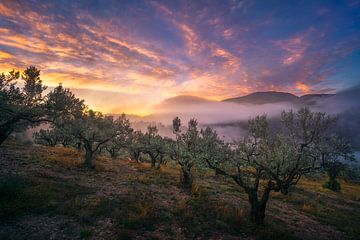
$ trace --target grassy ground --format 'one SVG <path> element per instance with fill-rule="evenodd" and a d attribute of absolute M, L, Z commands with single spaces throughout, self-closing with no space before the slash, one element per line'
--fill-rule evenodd
<path fill-rule="evenodd" d="M 360 218 L 360 185 L 342 181 L 342 193 L 334 193 L 322 188 L 325 178 L 309 179 L 304 178 L 289 196 L 273 194 L 268 207 L 265 227 L 254 227 L 248 220 L 249 209 L 245 194 L 232 181 L 206 173 L 199 176 L 192 190 L 186 191 L 180 188 L 178 184 L 179 168 L 170 164 L 158 171 L 150 169 L 149 165 L 136 163 L 128 160 L 113 160 L 103 157 L 96 160 L 95 170 L 87 170 L 81 167 L 82 155 L 75 150 L 60 148 L 50 148 L 8 144 L 0 147 L 0 239 L 359 239 L 360 233 L 358 225 Z"/>

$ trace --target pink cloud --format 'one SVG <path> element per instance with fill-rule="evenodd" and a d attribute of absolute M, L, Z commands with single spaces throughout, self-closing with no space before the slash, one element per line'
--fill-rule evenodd
<path fill-rule="evenodd" d="M 306 41 L 305 36 L 297 36 L 289 39 L 276 41 L 275 44 L 287 52 L 287 54 L 283 57 L 282 62 L 282 64 L 286 65 L 290 65 L 302 59 L 306 50 L 309 46 L 308 42 Z"/>

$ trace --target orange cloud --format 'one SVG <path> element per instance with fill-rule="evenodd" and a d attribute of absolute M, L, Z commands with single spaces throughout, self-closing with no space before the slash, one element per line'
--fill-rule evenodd
<path fill-rule="evenodd" d="M 309 93 L 311 90 L 310 86 L 304 83 L 299 82 L 295 82 L 297 83 L 295 84 L 297 89 L 301 91 L 303 93 Z"/>
<path fill-rule="evenodd" d="M 191 73 L 189 80 L 184 82 L 179 86 L 179 90 L 175 95 L 179 94 L 183 94 L 199 96 L 214 100 L 220 100 L 231 97 L 237 96 L 251 92 L 251 89 L 245 85 L 241 85 L 237 82 L 233 82 L 228 79 L 226 75 L 217 74 L 213 74 L 205 72 L 195 71 Z M 228 90 L 231 89 L 231 91 Z"/>
<path fill-rule="evenodd" d="M 214 56 L 221 57 L 225 59 L 227 59 L 226 60 L 223 66 L 224 66 L 225 70 L 227 70 L 233 73 L 237 71 L 239 69 L 240 65 L 240 60 L 232 54 L 224 49 L 220 48 L 215 48 L 213 51 Z"/>
<path fill-rule="evenodd" d="M 3 60 L 12 59 L 14 56 L 11 54 L 5 51 L 0 50 L 0 61 Z"/>
<path fill-rule="evenodd" d="M 127 43 L 127 42 L 116 39 L 111 37 L 107 37 L 107 41 L 108 40 L 113 43 L 120 45 L 120 46 L 128 48 L 129 50 L 136 51 L 136 52 L 145 56 L 153 59 L 160 62 L 161 56 L 158 55 L 150 50 L 138 46 L 134 44 Z"/>

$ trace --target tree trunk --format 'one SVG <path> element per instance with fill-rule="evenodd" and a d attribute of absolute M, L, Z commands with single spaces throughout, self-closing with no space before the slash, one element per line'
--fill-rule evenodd
<path fill-rule="evenodd" d="M 185 188 L 191 188 L 193 183 L 193 177 L 191 171 L 191 169 L 184 166 L 181 167 L 182 173 L 180 179 L 181 185 Z"/>
<path fill-rule="evenodd" d="M 1 146 L 3 142 L 8 138 L 11 133 L 11 131 L 8 131 L 10 130 L 0 128 L 0 144 Z"/>
<path fill-rule="evenodd" d="M 93 167 L 92 162 L 94 155 L 94 154 L 90 149 L 86 148 L 85 149 L 85 160 L 84 165 L 89 168 L 92 168 Z"/>
<path fill-rule="evenodd" d="M 117 158 L 117 154 L 115 150 L 114 149 L 110 149 L 112 150 L 109 150 L 110 155 L 112 159 L 116 159 Z"/>
<path fill-rule="evenodd" d="M 262 225 L 264 224 L 265 212 L 265 208 L 262 208 L 254 203 L 252 204 L 251 205 L 251 221 L 257 225 Z"/>
<path fill-rule="evenodd" d="M 338 169 L 334 168 L 335 169 L 329 168 L 327 171 L 329 179 L 327 183 L 326 182 L 326 187 L 333 191 L 338 192 L 342 189 L 341 188 L 340 184 L 336 179 L 339 173 Z"/>
<path fill-rule="evenodd" d="M 158 157 L 151 152 L 148 152 L 149 157 L 150 155 L 151 163 L 151 168 L 156 168 L 156 158 Z"/>
<path fill-rule="evenodd" d="M 6 122 L 0 126 L 0 145 L 9 137 L 14 130 L 14 128 L 15 124 L 19 122 L 22 119 L 18 116 L 16 116 Z"/>
<path fill-rule="evenodd" d="M 219 169 L 215 169 L 215 175 L 217 176 L 221 175 L 221 172 L 220 174 Z"/>
<path fill-rule="evenodd" d="M 76 145 L 77 150 L 80 152 L 82 147 L 82 143 L 80 142 L 79 141 Z"/>
<path fill-rule="evenodd" d="M 248 192 L 249 202 L 251 206 L 251 211 L 250 213 L 251 221 L 257 225 L 262 225 L 264 224 L 265 212 L 271 189 L 267 186 L 264 191 L 263 195 L 260 201 L 259 202 L 257 193 L 258 189 L 253 189 Z"/>
<path fill-rule="evenodd" d="M 151 159 L 151 168 L 155 168 L 156 166 L 156 160 L 152 158 Z"/>
<path fill-rule="evenodd" d="M 159 170 L 161 166 L 162 163 L 163 165 L 163 155 L 160 155 L 160 158 L 156 167 L 157 170 Z"/>
<path fill-rule="evenodd" d="M 138 151 L 134 151 L 133 154 L 133 156 L 137 163 L 138 162 L 139 162 L 140 153 Z"/>

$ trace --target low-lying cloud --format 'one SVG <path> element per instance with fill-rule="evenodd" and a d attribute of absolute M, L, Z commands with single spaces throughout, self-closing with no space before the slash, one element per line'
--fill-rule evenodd
<path fill-rule="evenodd" d="M 193 118 L 197 119 L 202 124 L 209 125 L 238 122 L 241 121 L 245 121 L 252 117 L 262 114 L 267 114 L 270 118 L 279 115 L 284 110 L 294 109 L 296 107 L 291 103 L 284 102 L 282 103 L 257 105 L 251 104 L 241 104 L 229 102 L 224 102 L 210 101 L 198 98 L 188 97 L 184 96 L 182 97 L 177 97 L 166 101 L 158 105 L 154 108 L 154 114 L 148 117 L 149 120 L 161 122 L 165 124 L 170 124 L 175 116 L 180 117 L 184 123 Z"/>

